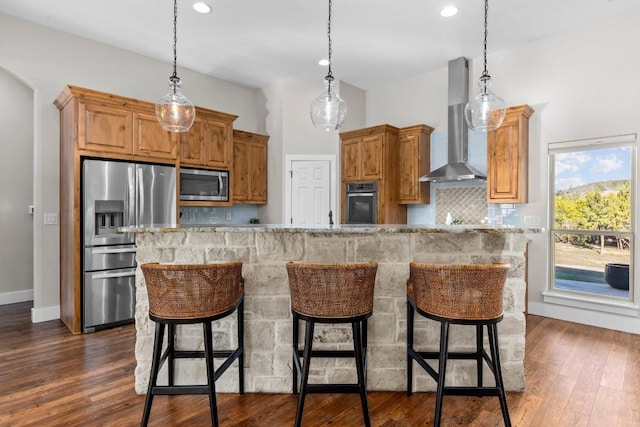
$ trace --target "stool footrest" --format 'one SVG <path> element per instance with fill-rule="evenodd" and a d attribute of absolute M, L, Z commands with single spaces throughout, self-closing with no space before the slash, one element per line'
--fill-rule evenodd
<path fill-rule="evenodd" d="M 306 393 L 360 393 L 360 388 L 358 384 L 306 384 Z"/>
<path fill-rule="evenodd" d="M 184 395 L 199 394 L 209 394 L 210 387 L 206 385 L 198 385 L 200 386 L 190 385 L 158 386 L 157 385 L 151 388 L 151 394 L 156 395 L 179 395 L 186 394 Z"/>
<path fill-rule="evenodd" d="M 312 350 L 311 355 L 313 357 L 324 357 L 328 358 L 331 357 L 335 357 L 354 358 L 356 353 L 352 350 Z M 298 356 L 303 357 L 304 350 L 298 350 Z"/>
<path fill-rule="evenodd" d="M 464 396 L 476 396 L 480 397 L 487 396 L 500 396 L 500 389 L 497 387 L 485 386 L 481 387 L 465 386 L 445 386 L 443 389 L 443 395 Z"/>

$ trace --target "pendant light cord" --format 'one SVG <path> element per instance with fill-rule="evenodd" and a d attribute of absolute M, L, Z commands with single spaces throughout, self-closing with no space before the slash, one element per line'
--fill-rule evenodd
<path fill-rule="evenodd" d="M 173 74 L 170 79 L 178 79 L 177 74 L 177 12 L 177 0 L 174 0 L 174 12 L 173 33 L 173 37 L 174 35 L 173 42 Z"/>
<path fill-rule="evenodd" d="M 328 73 L 325 79 L 328 83 L 328 93 L 331 93 L 331 84 L 334 79 L 332 72 L 332 50 L 331 27 L 332 2 L 333 0 L 329 0 L 328 25 L 327 35 L 328 37 Z"/>
<path fill-rule="evenodd" d="M 485 81 L 490 79 L 490 75 L 488 74 L 487 67 L 487 49 L 488 27 L 488 0 L 485 0 L 484 21 L 484 46 L 483 50 L 484 60 L 484 70 L 479 80 Z"/>

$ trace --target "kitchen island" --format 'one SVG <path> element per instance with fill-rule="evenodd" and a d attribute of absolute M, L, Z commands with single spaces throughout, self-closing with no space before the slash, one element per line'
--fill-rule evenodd
<path fill-rule="evenodd" d="M 504 319 L 499 325 L 501 359 L 506 390 L 523 391 L 525 384 L 524 370 L 525 338 L 525 251 L 528 233 L 537 233 L 541 230 L 490 226 L 422 226 L 400 225 L 368 226 L 330 226 L 242 225 L 238 226 L 150 226 L 122 228 L 121 230 L 136 233 L 137 263 L 201 263 L 242 261 L 245 283 L 245 390 L 249 392 L 286 393 L 291 391 L 292 370 L 291 342 L 292 328 L 286 262 L 363 262 L 374 261 L 378 263 L 373 316 L 369 319 L 367 377 L 368 390 L 403 391 L 406 387 L 406 285 L 410 261 L 433 263 L 478 263 L 505 262 L 511 265 L 504 293 Z M 145 394 L 150 370 L 155 325 L 148 319 L 148 300 L 143 276 L 139 267 L 136 274 L 136 348 L 135 391 Z M 310 382 L 356 382 L 353 360 L 316 359 L 312 363 Z M 317 348 L 340 349 L 352 348 L 349 325 L 323 325 L 315 331 Z M 439 338 L 438 323 L 417 316 L 415 335 L 416 344 L 424 344 L 420 349 L 436 351 Z M 201 382 L 205 377 L 204 362 L 196 360 L 177 360 L 176 383 Z M 235 315 L 214 323 L 214 345 L 219 348 L 235 346 Z M 449 350 L 470 350 L 475 342 L 475 332 L 473 327 L 452 325 Z M 448 378 L 458 384 L 470 384 L 475 378 L 475 364 L 468 361 L 451 361 L 448 367 Z M 177 328 L 177 347 L 202 346 L 201 326 L 185 325 Z M 215 383 L 219 392 L 237 392 L 237 363 Z M 419 391 L 435 391 L 435 382 L 421 369 L 414 369 L 414 388 Z M 489 370 L 485 368 L 487 383 L 491 383 Z"/>

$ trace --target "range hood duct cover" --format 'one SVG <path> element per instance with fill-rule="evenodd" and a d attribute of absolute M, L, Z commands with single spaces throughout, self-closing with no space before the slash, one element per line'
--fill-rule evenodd
<path fill-rule="evenodd" d="M 486 176 L 468 163 L 468 129 L 464 116 L 464 108 L 468 101 L 469 87 L 469 79 L 468 60 L 463 56 L 448 62 L 448 162 L 443 166 L 419 178 L 420 182 L 430 181 L 435 182 L 470 180 L 486 180 Z"/>

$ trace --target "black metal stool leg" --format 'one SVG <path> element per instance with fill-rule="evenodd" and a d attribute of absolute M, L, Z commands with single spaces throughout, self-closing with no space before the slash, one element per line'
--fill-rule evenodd
<path fill-rule="evenodd" d="M 413 357 L 410 355 L 409 350 L 413 349 L 414 337 L 414 310 L 407 298 L 407 396 L 411 396 L 412 394 L 413 361 Z"/>
<path fill-rule="evenodd" d="M 299 343 L 299 319 L 294 313 L 292 323 L 293 321 L 292 352 L 292 373 L 293 377 L 292 392 L 294 394 L 298 394 L 298 371 L 299 357 L 298 353 Z"/>
<path fill-rule="evenodd" d="M 295 422 L 295 427 L 300 427 L 302 420 L 304 404 L 307 391 L 307 387 L 310 368 L 314 328 L 314 322 L 310 320 L 306 320 L 304 352 L 303 357 L 303 367 L 302 378 Z"/>
<path fill-rule="evenodd" d="M 483 384 L 483 325 L 481 324 L 476 325 L 476 347 L 477 369 L 477 386 L 482 388 Z"/>
<path fill-rule="evenodd" d="M 244 349 L 244 296 L 242 299 L 238 307 L 237 318 L 238 347 L 240 348 L 240 354 L 238 358 L 239 378 L 239 394 L 242 395 L 244 394 L 244 360 L 245 356 Z"/>
<path fill-rule="evenodd" d="M 175 372 L 174 368 L 175 356 L 174 358 L 175 345 L 174 341 L 175 335 L 175 325 L 171 323 L 167 323 L 167 359 L 168 385 L 173 387 L 174 383 L 174 378 Z"/>
<path fill-rule="evenodd" d="M 364 321 L 352 322 L 352 327 L 354 342 L 354 349 L 357 375 L 358 379 L 358 384 L 365 426 L 371 427 L 367 398 L 364 359 L 365 357 L 363 353 L 363 342 L 362 329 L 366 329 L 364 324 L 367 320 L 362 320 Z"/>
<path fill-rule="evenodd" d="M 155 336 L 153 353 L 147 393 L 145 401 L 143 416 L 141 423 L 141 427 L 146 427 L 149 420 L 153 398 L 153 388 L 156 386 L 158 373 L 160 366 L 160 362 L 162 355 L 162 348 L 165 325 L 162 323 L 156 322 L 155 329 Z"/>
<path fill-rule="evenodd" d="M 506 427 L 511 427 L 511 423 L 506 398 L 502 376 L 501 370 L 498 341 L 497 326 L 496 322 L 488 325 L 488 333 L 492 362 L 494 369 L 495 381 L 499 391 L 499 397 L 501 409 L 504 421 Z"/>
<path fill-rule="evenodd" d="M 212 331 L 211 322 L 203 322 L 204 332 L 204 342 L 208 389 L 209 393 L 210 411 L 212 422 L 214 427 L 218 427 L 219 423 L 218 422 L 217 406 L 215 384 L 215 371 L 213 354 L 212 343 Z"/>
<path fill-rule="evenodd" d="M 441 324 L 440 345 L 437 388 L 436 399 L 436 406 L 434 420 L 434 427 L 439 427 L 441 422 L 441 417 L 443 400 L 445 383 L 445 379 L 448 351 L 449 323 L 443 321 Z"/>

